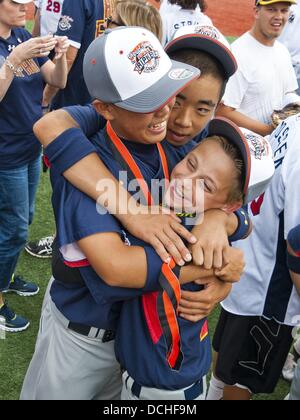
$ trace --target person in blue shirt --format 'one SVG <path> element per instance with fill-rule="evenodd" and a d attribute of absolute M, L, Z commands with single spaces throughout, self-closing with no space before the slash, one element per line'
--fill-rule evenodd
<path fill-rule="evenodd" d="M 30 296 L 38 293 L 39 289 L 35 284 L 26 282 L 13 274 L 15 270 L 19 256 L 26 242 L 29 225 L 32 221 L 34 210 L 35 195 L 39 179 L 40 157 L 41 147 L 33 133 L 32 128 L 34 123 L 42 117 L 42 110 L 41 106 L 44 82 L 48 82 L 62 88 L 65 86 L 67 74 L 66 53 L 68 46 L 66 37 L 55 38 L 51 36 L 32 39 L 30 34 L 24 28 L 28 0 L 0 0 L 0 315 L 4 320 L 0 327 L 6 331 L 15 332 L 24 330 L 29 326 L 29 322 L 21 316 L 17 316 L 3 301 L 3 292 L 14 292 L 24 296 Z M 55 65 L 47 59 L 48 53 L 55 48 L 57 61 Z"/>
<path fill-rule="evenodd" d="M 70 47 L 67 55 L 68 67 L 68 80 L 65 89 L 58 90 L 49 85 L 44 94 L 44 101 L 48 100 L 48 104 L 53 109 L 59 109 L 65 106 L 76 105 L 83 105 L 92 101 L 87 88 L 83 76 L 82 69 L 84 54 L 91 43 L 95 38 L 101 34 L 101 26 L 107 17 L 111 15 L 113 6 L 111 1 L 95 0 L 78 0 L 75 2 L 72 0 L 64 0 L 60 19 L 58 23 L 57 35 L 62 36 L 67 36 L 70 41 Z"/>

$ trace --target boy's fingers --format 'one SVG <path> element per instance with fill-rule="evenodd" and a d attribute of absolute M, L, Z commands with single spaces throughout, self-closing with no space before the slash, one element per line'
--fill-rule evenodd
<path fill-rule="evenodd" d="M 189 251 L 180 237 L 176 234 L 172 228 L 167 226 L 164 231 L 165 233 L 169 238 L 175 246 L 183 259 L 187 262 L 191 262 L 192 261 L 192 257 Z"/>
<path fill-rule="evenodd" d="M 177 233 L 182 238 L 191 244 L 195 244 L 197 242 L 197 238 L 192 234 L 184 227 L 180 224 L 176 223 L 171 223 L 171 226 L 175 233 Z"/>
<path fill-rule="evenodd" d="M 223 249 L 223 265 L 227 265 L 229 263 L 230 259 L 230 246 L 229 248 L 228 246 Z"/>
<path fill-rule="evenodd" d="M 204 262 L 204 255 L 203 251 L 202 246 L 201 247 L 199 243 L 199 245 L 195 245 L 193 248 L 193 262 L 195 265 L 202 266 Z"/>
<path fill-rule="evenodd" d="M 223 256 L 222 249 L 217 249 L 214 251 L 213 260 L 213 267 L 217 269 L 221 269 L 223 265 Z"/>
<path fill-rule="evenodd" d="M 172 241 L 165 233 L 166 232 L 160 232 L 157 236 L 157 237 L 162 244 L 170 255 L 173 257 L 177 265 L 183 266 L 184 265 L 184 261 L 183 258 L 177 248 Z"/>
<path fill-rule="evenodd" d="M 155 249 L 155 250 L 163 262 L 169 262 L 170 258 L 171 258 L 170 255 L 165 248 L 161 241 L 157 238 L 156 238 L 150 241 L 151 246 Z"/>
<path fill-rule="evenodd" d="M 194 323 L 198 322 L 203 319 L 207 317 L 208 314 L 206 313 L 201 314 L 197 315 L 199 316 L 191 315 L 180 314 L 181 317 L 186 320 Z"/>
<path fill-rule="evenodd" d="M 213 266 L 213 250 L 214 249 L 206 247 L 208 248 L 204 249 L 204 268 L 208 270 L 210 270 Z"/>
<path fill-rule="evenodd" d="M 211 306 L 206 305 L 202 305 L 202 307 L 196 308 L 195 309 L 191 308 L 187 308 L 180 306 L 178 311 L 180 314 L 187 315 L 200 315 L 205 313 L 205 314 L 209 313 L 212 308 L 211 307 Z"/>
<path fill-rule="evenodd" d="M 225 276 L 227 273 L 226 267 L 225 267 L 222 269 L 216 270 L 215 272 L 216 276 L 221 277 Z"/>

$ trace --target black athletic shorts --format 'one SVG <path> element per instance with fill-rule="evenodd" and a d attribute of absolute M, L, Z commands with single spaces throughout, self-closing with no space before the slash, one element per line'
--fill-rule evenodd
<path fill-rule="evenodd" d="M 222 309 L 220 317 L 213 340 L 213 348 L 218 354 L 218 360 L 216 368 L 216 376 L 221 380 L 228 385 L 234 385 L 238 384 L 248 388 L 253 394 L 264 393 L 273 393 L 279 379 L 288 354 L 293 341 L 292 334 L 293 327 L 282 325 L 273 320 L 267 320 L 261 317 L 241 316 L 232 314 Z"/>

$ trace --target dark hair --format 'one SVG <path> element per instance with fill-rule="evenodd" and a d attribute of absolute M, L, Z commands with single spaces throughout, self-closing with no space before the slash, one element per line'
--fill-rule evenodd
<path fill-rule="evenodd" d="M 209 75 L 219 80 L 222 84 L 220 99 L 223 97 L 225 90 L 227 82 L 228 81 L 226 77 L 225 72 L 221 63 L 215 58 L 210 54 L 203 51 L 198 50 L 194 49 L 183 49 L 170 53 L 169 55 L 171 59 L 193 66 L 197 68 L 201 71 L 201 76 Z"/>
<path fill-rule="evenodd" d="M 189 10 L 193 10 L 196 9 L 197 5 L 199 5 L 202 12 L 203 12 L 207 9 L 207 5 L 205 0 L 168 0 L 169 3 L 174 5 L 174 4 L 179 6 L 183 9 Z"/>

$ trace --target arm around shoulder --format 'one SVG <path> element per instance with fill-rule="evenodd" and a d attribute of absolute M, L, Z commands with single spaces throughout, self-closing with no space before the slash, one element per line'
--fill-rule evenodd
<path fill-rule="evenodd" d="M 77 123 L 70 115 L 67 111 L 63 110 L 59 110 L 48 113 L 38 121 L 34 124 L 33 129 L 35 135 L 45 149 L 49 145 L 60 135 L 65 131 L 71 128 L 77 128 L 79 127 Z"/>

